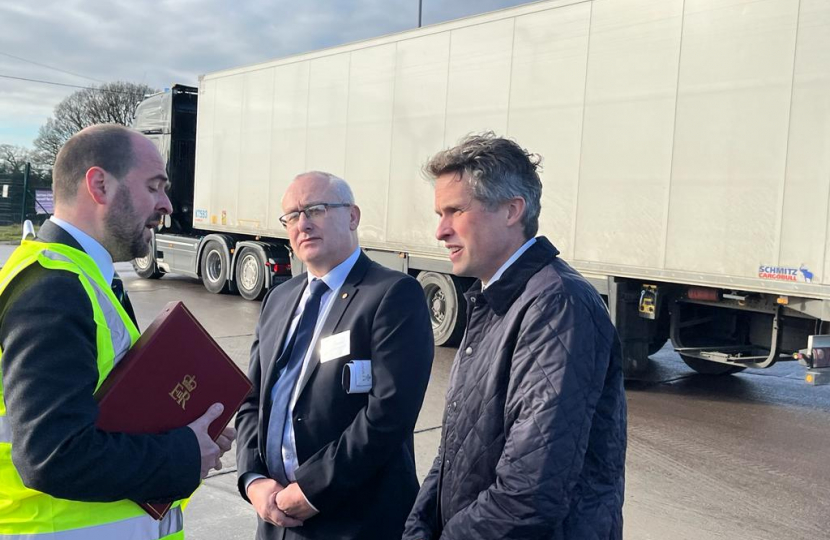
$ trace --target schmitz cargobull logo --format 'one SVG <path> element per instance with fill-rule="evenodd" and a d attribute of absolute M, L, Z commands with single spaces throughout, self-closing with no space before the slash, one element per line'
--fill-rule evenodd
<path fill-rule="evenodd" d="M 812 283 L 813 277 L 813 273 L 802 264 L 800 267 L 787 267 L 759 265 L 758 277 L 762 279 L 770 280 L 807 283 Z"/>

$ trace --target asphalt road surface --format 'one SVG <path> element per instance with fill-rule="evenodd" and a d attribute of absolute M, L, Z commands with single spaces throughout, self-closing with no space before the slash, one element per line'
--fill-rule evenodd
<path fill-rule="evenodd" d="M 708 539 L 813 540 L 830 536 L 830 387 L 812 387 L 803 382 L 803 368 L 793 363 L 779 364 L 770 369 L 713 378 L 693 374 L 667 346 L 655 357 L 654 368 L 646 380 L 626 383 L 629 411 L 629 436 L 625 514 L 625 538 L 637 540 L 704 540 Z M 243 370 L 247 368 L 248 352 L 260 305 L 235 296 L 209 294 L 197 280 L 173 276 L 151 281 L 138 279 L 128 265 L 118 264 L 144 329 L 168 301 L 182 300 Z M 186 514 L 190 540 L 252 539 L 255 526 L 253 510 L 237 494 L 234 457 L 227 454 L 223 471 L 213 473 L 194 496 Z M 416 429 L 416 449 L 419 473 L 422 478 L 431 464 L 438 445 L 444 394 L 454 349 L 438 348 L 428 393 Z"/>

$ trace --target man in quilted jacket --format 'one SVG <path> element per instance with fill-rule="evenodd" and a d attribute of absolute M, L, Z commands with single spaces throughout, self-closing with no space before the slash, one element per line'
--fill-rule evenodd
<path fill-rule="evenodd" d="M 542 185 L 537 170 L 540 159 L 513 142 L 489 133 L 467 137 L 458 146 L 435 155 L 425 167 L 435 184 L 435 208 L 439 222 L 436 234 L 449 251 L 454 274 L 479 279 L 466 294 L 467 328 L 452 368 L 439 453 L 421 489 L 404 531 L 404 540 L 521 539 L 621 539 L 626 439 L 626 407 L 619 341 L 601 297 L 587 281 L 558 256 L 558 251 L 544 236 L 537 236 Z"/>

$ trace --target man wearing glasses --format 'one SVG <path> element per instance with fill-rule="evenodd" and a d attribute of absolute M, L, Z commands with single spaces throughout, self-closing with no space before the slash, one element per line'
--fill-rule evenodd
<path fill-rule="evenodd" d="M 312 172 L 296 176 L 281 201 L 285 214 L 279 219 L 287 229 L 294 254 L 305 263 L 308 271 L 270 291 L 264 299 L 251 353 L 249 376 L 255 388 L 237 415 L 239 488 L 243 497 L 252 503 L 258 515 L 257 539 L 384 540 L 401 537 L 405 520 L 418 492 L 412 433 L 424 397 L 433 358 L 432 330 L 422 289 L 413 278 L 374 263 L 359 249 L 357 235 L 360 213 L 347 182 L 328 173 Z"/>

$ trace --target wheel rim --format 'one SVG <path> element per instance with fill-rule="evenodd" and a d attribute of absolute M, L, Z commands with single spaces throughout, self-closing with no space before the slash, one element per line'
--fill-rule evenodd
<path fill-rule="evenodd" d="M 446 299 L 442 290 L 436 285 L 428 285 L 425 289 L 425 293 L 429 307 L 431 321 L 433 328 L 437 328 L 443 325 L 446 319 Z"/>
<path fill-rule="evenodd" d="M 149 269 L 152 263 L 150 256 L 149 256 L 135 258 L 135 263 L 138 268 L 142 270 L 146 270 Z"/>
<path fill-rule="evenodd" d="M 242 288 L 248 291 L 252 291 L 256 288 L 260 274 L 260 269 L 257 263 L 257 258 L 253 255 L 246 255 L 243 258 L 240 268 L 239 282 Z"/>
<path fill-rule="evenodd" d="M 222 272 L 222 262 L 221 255 L 216 251 L 210 251 L 207 256 L 206 261 L 206 271 L 207 277 L 210 282 L 217 282 L 220 280 Z"/>

